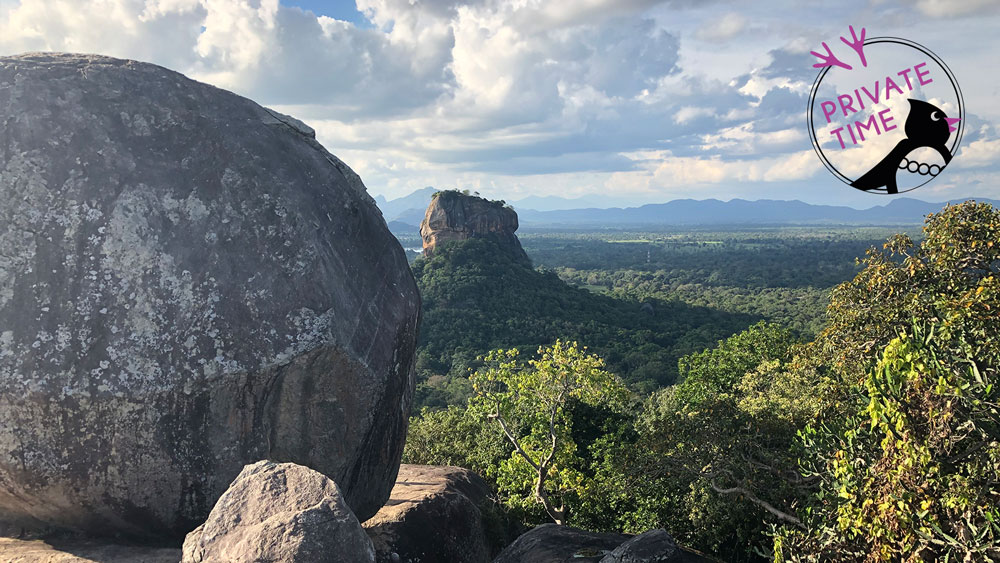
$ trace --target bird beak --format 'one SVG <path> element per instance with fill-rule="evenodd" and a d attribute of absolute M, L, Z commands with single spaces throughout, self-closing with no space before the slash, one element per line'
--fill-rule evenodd
<path fill-rule="evenodd" d="M 945 117 L 945 119 L 948 124 L 949 128 L 949 132 L 953 132 L 957 130 L 956 126 L 954 125 L 957 124 L 960 120 L 961 122 L 960 118 L 951 118 Z"/>

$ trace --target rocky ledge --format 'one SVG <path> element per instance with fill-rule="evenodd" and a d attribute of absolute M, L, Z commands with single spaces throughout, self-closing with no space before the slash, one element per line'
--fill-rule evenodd
<path fill-rule="evenodd" d="M 387 505 L 362 525 L 374 542 L 378 563 L 488 563 L 508 542 L 506 521 L 494 503 L 492 491 L 482 478 L 470 470 L 457 467 L 402 464 Z"/>
<path fill-rule="evenodd" d="M 8 563 L 177 563 L 181 558 L 181 548 L 157 548 L 153 547 L 112 544 L 88 538 L 72 537 L 60 537 L 40 539 L 20 539 L 0 537 L 0 561 Z"/>
<path fill-rule="evenodd" d="M 651 530 L 634 537 L 622 534 L 590 532 L 569 526 L 559 526 L 552 524 L 544 524 L 533 529 L 519 537 L 499 554 L 493 563 L 709 563 L 713 560 L 693 551 L 677 546 L 672 537 L 663 530 Z"/>

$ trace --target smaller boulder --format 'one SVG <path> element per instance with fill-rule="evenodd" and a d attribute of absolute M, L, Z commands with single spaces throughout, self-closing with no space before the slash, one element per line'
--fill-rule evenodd
<path fill-rule="evenodd" d="M 480 476 L 469 470 L 457 467 L 402 464 L 388 503 L 373 517 L 363 524 L 375 547 L 378 563 L 412 562 L 429 563 L 488 563 L 506 543 L 506 527 L 493 502 L 491 489 Z"/>
<path fill-rule="evenodd" d="M 651 530 L 634 537 L 621 534 L 591 532 L 567 526 L 543 524 L 520 536 L 497 556 L 492 563 L 708 563 L 714 560 L 689 549 L 679 547 L 668 533 L 661 529 Z"/>
<path fill-rule="evenodd" d="M 692 561 L 677 545 L 674 540 L 664 529 L 653 529 L 632 538 L 622 544 L 600 560 L 600 563 L 678 563 Z"/>
<path fill-rule="evenodd" d="M 543 524 L 532 529 L 519 537 L 499 554 L 493 563 L 598 563 L 608 554 L 627 540 L 629 536 L 623 534 L 590 532 L 569 526 L 552 524 Z"/>
<path fill-rule="evenodd" d="M 184 543 L 182 563 L 221 562 L 235 563 L 265 561 L 276 563 L 306 562 L 311 563 L 355 563 L 374 562 L 375 555 L 372 543 L 342 497 L 341 491 L 334 481 L 315 471 L 295 464 L 261 461 L 245 467 L 214 506 L 206 522 L 187 535 Z"/>

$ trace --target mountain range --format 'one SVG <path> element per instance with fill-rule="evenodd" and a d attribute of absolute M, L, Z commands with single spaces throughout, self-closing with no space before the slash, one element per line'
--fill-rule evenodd
<path fill-rule="evenodd" d="M 946 203 L 957 203 L 967 198 L 957 198 L 944 202 L 930 202 L 904 197 L 896 198 L 883 205 L 860 209 L 844 206 L 810 204 L 796 200 L 754 200 L 733 199 L 729 201 L 682 199 L 662 203 L 620 208 L 601 208 L 595 207 L 554 209 L 553 207 L 574 205 L 583 201 L 547 196 L 509 202 L 517 212 L 521 227 L 619 228 L 624 227 L 662 227 L 674 225 L 761 225 L 784 224 L 791 225 L 814 224 L 890 225 L 901 224 L 920 224 L 928 213 L 938 212 Z M 438 190 L 429 186 L 398 199 L 388 200 L 381 196 L 375 198 L 386 220 L 393 223 L 393 231 L 405 231 L 408 224 L 417 230 L 432 195 Z M 534 209 L 528 206 L 532 203 L 543 203 L 547 209 Z M 1000 208 L 1000 200 L 978 199 L 996 206 Z"/>

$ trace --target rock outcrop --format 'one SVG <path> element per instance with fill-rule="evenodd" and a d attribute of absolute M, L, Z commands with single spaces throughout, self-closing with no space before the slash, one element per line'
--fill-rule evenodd
<path fill-rule="evenodd" d="M 409 413 L 419 296 L 405 257 L 357 175 L 319 144 L 309 127 L 241 97 L 154 65 L 91 55 L 32 54 L 0 59 L 0 521 L 27 527 L 53 525 L 106 534 L 178 539 L 199 524 L 244 465 L 264 458 L 299 463 L 335 479 L 358 518 L 367 519 L 383 505 L 395 480 Z"/>
<path fill-rule="evenodd" d="M 420 226 L 424 254 L 429 257 L 437 246 L 450 241 L 458 241 L 473 238 L 484 238 L 493 240 L 527 259 L 525 254 L 515 233 L 518 227 L 518 219 L 515 211 L 500 201 L 490 201 L 483 198 L 451 190 L 436 193 L 426 211 L 425 216 Z"/>
<path fill-rule="evenodd" d="M 708 563 L 712 560 L 693 551 L 678 547 L 671 536 L 663 530 L 652 530 L 633 537 L 621 534 L 591 532 L 567 526 L 558 526 L 554 524 L 543 524 L 523 534 L 501 552 L 492 563 Z"/>
<path fill-rule="evenodd" d="M 532 529 L 519 537 L 499 554 L 493 563 L 596 563 L 630 538 L 626 535 L 611 533 L 595 533 L 564 525 L 544 524 Z"/>
<path fill-rule="evenodd" d="M 0 537 L 0 560 L 4 563 L 177 563 L 181 557 L 181 549 L 163 548 L 112 544 L 92 539 L 68 537 L 26 540 Z"/>
<path fill-rule="evenodd" d="M 378 563 L 488 563 L 505 545 L 505 528 L 493 505 L 492 492 L 487 484 L 474 472 L 459 467 L 415 465 L 400 465 L 399 476 L 386 505 L 371 519 L 362 524 L 374 543 Z"/>
<path fill-rule="evenodd" d="M 701 560 L 693 555 L 683 551 L 677 545 L 674 540 L 664 529 L 654 529 L 643 533 L 628 540 L 601 559 L 599 563 L 686 563 Z"/>
<path fill-rule="evenodd" d="M 189 534 L 184 542 L 182 563 L 226 562 L 231 563 L 357 563 L 374 562 L 375 554 L 372 543 L 344 501 L 339 489 L 333 481 L 317 472 L 295 464 L 262 461 L 245 467 L 226 492 L 221 496 L 205 522 Z"/>

